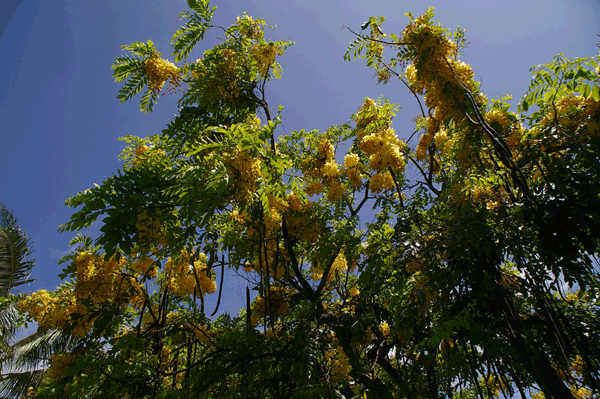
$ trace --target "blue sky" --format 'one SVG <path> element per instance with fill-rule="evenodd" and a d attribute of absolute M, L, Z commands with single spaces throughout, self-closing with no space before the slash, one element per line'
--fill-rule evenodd
<path fill-rule="evenodd" d="M 13 211 L 21 226 L 35 242 L 37 266 L 32 275 L 37 281 L 22 290 L 53 289 L 61 282 L 56 276 L 61 268 L 56 262 L 68 249 L 67 245 L 74 233 L 58 233 L 57 228 L 68 220 L 73 210 L 64 205 L 65 199 L 102 181 L 122 165 L 117 157 L 124 145 L 116 138 L 127 135 L 145 136 L 159 132 L 176 112 L 176 95 L 160 98 L 153 114 L 141 114 L 137 100 L 120 105 L 116 98 L 119 88 L 111 76 L 111 63 L 121 54 L 120 45 L 151 39 L 167 59 L 171 52 L 170 37 L 181 24 L 177 14 L 187 9 L 183 0 L 114 0 L 98 1 L 76 0 L 4 0 L 0 6 L 0 148 L 0 199 Z M 512 0 L 508 1 L 388 0 L 359 1 L 355 0 L 262 0 L 250 1 L 229 0 L 211 2 L 216 8 L 214 23 L 226 27 L 245 11 L 251 16 L 264 18 L 278 29 L 268 33 L 269 39 L 296 41 L 282 59 L 283 79 L 270 84 L 268 98 L 272 109 L 284 104 L 282 134 L 303 128 L 324 130 L 331 125 L 346 122 L 365 97 L 384 96 L 403 107 L 393 123 L 401 138 L 412 134 L 411 120 L 417 114 L 414 101 L 400 84 L 378 86 L 372 72 L 360 62 L 343 62 L 343 53 L 353 36 L 344 26 L 357 30 L 369 16 L 386 15 L 384 30 L 390 33 L 400 33 L 408 20 L 403 14 L 411 10 L 418 15 L 431 6 L 435 7 L 436 19 L 448 28 L 463 27 L 470 42 L 463 60 L 472 65 L 489 99 L 512 93 L 515 105 L 528 86 L 530 66 L 550 61 L 555 54 L 562 52 L 570 57 L 598 55 L 600 4 L 597 0 Z M 240 297 L 241 288 L 233 281 L 228 283 L 224 296 L 227 307 Z M 216 30 L 192 54 L 191 59 L 197 58 L 219 40 Z M 97 235 L 100 225 L 94 225 L 88 233 Z"/>

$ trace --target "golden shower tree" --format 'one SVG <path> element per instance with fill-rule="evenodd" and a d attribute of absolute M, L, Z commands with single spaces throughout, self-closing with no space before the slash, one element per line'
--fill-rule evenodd
<path fill-rule="evenodd" d="M 63 260 L 65 283 L 54 292 L 39 291 L 19 305 L 43 329 L 67 331 L 74 339 L 50 359 L 43 383 L 30 389 L 30 397 L 83 397 L 180 398 L 202 395 L 206 397 L 345 397 L 400 398 L 483 397 L 520 394 L 562 398 L 599 394 L 598 268 L 600 191 L 598 66 L 595 58 L 569 60 L 560 55 L 547 65 L 535 67 L 531 86 L 516 115 L 505 99 L 489 100 L 480 91 L 471 67 L 460 60 L 465 31 L 451 32 L 432 21 L 433 11 L 417 17 L 407 13 L 410 21 L 400 36 L 383 33 L 383 18 L 370 18 L 348 49 L 345 58 L 364 58 L 382 83 L 400 82 L 419 104 L 422 113 L 416 120 L 417 145 L 399 138 L 391 123 L 399 108 L 385 100 L 365 99 L 349 122 L 320 132 L 303 130 L 276 136 L 279 116 L 266 101 L 266 84 L 282 72 L 277 60 L 292 43 L 266 39 L 264 21 L 244 14 L 229 28 L 212 26 L 209 2 L 188 0 L 187 24 L 173 35 L 174 63 L 163 58 L 150 41 L 123 47 L 129 54 L 117 59 L 112 69 L 117 82 L 123 83 L 119 97 L 123 102 L 142 92 L 141 109 L 150 112 L 161 93 L 181 91 L 180 112 L 160 134 L 144 138 L 128 136 L 123 168 L 101 184 L 68 199 L 67 205 L 79 208 L 62 230 L 76 232 L 102 217 L 101 235 L 95 242 L 79 235 L 80 248 Z M 238 316 L 223 315 L 212 321 L 204 295 L 218 294 L 227 269 L 244 277 L 255 292 Z M 224 29 L 225 40 L 193 62 L 187 58 L 208 29 Z"/>

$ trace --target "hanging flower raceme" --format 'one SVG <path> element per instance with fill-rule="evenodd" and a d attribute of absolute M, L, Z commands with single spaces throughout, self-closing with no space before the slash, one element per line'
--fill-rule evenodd
<path fill-rule="evenodd" d="M 17 305 L 20 311 L 26 313 L 37 322 L 40 330 L 54 329 L 53 330 L 63 329 L 69 326 L 74 326 L 73 335 L 77 337 L 85 336 L 91 329 L 93 325 L 93 321 L 86 317 L 88 310 L 86 306 L 76 300 L 75 294 L 73 290 L 67 287 L 62 287 L 54 292 L 49 292 L 45 290 L 40 290 L 29 295 Z"/>
<path fill-rule="evenodd" d="M 88 298 L 95 303 L 103 303 L 109 301 L 113 301 L 119 293 L 121 288 L 125 291 L 125 287 L 121 287 L 116 282 L 117 273 L 122 271 L 125 264 L 125 258 L 121 257 L 119 261 L 113 258 L 106 262 L 101 255 L 90 253 L 86 251 L 79 252 L 74 260 L 77 270 L 77 279 L 75 285 L 75 292 L 78 299 Z"/>
<path fill-rule="evenodd" d="M 232 197 L 235 200 L 239 200 L 250 201 L 255 190 L 254 185 L 261 175 L 261 163 L 260 159 L 252 157 L 247 151 L 241 151 L 237 149 L 233 149 L 231 153 L 226 154 L 224 159 L 230 173 L 234 178 L 234 182 L 231 187 Z"/>
<path fill-rule="evenodd" d="M 484 95 L 479 92 L 479 85 L 474 79 L 474 72 L 470 66 L 457 59 L 458 53 L 457 46 L 451 39 L 445 29 L 432 23 L 433 11 L 429 9 L 426 14 L 415 18 L 410 13 L 411 23 L 404 29 L 402 42 L 408 43 L 409 57 L 410 63 L 405 70 L 405 76 L 413 91 L 418 94 L 424 94 L 425 105 L 433 111 L 425 120 L 425 128 L 415 152 L 417 160 L 426 160 L 429 146 L 433 143 L 438 130 L 444 128 L 451 120 L 458 126 L 467 122 L 465 112 L 473 113 L 473 106 L 484 109 L 487 101 Z M 469 153 L 469 145 L 462 145 L 462 149 Z M 449 145 L 442 149 L 447 152 L 453 146 Z M 469 100 L 467 92 L 471 94 L 474 104 Z M 489 118 L 495 118 L 500 115 L 493 114 Z M 456 131 L 465 132 L 464 128 Z M 467 137 L 459 137 L 463 140 Z"/>
<path fill-rule="evenodd" d="M 157 92 L 161 90 L 166 82 L 170 81 L 171 88 L 175 88 L 180 86 L 181 77 L 179 68 L 172 63 L 157 56 L 146 59 L 144 63 L 144 71 L 149 81 L 149 86 L 153 88 Z"/>
<path fill-rule="evenodd" d="M 357 127 L 357 137 L 360 148 L 369 160 L 369 167 L 375 172 L 371 179 L 371 190 L 376 193 L 396 187 L 391 172 L 401 174 L 406 166 L 406 160 L 403 154 L 405 145 L 398 137 L 391 125 L 391 119 L 394 115 L 393 108 L 390 104 L 380 105 L 371 99 L 367 98 L 362 106 L 354 116 Z M 359 159 L 350 153 L 345 162 L 349 179 L 356 185 L 359 181 Z"/>
<path fill-rule="evenodd" d="M 213 278 L 208 275 L 209 270 L 206 261 L 206 255 L 202 253 L 198 254 L 198 259 L 192 262 L 190 254 L 184 251 L 179 258 L 169 258 L 165 263 L 163 274 L 163 283 L 168 291 L 179 296 L 187 296 L 192 294 L 197 287 L 198 293 L 202 295 L 215 293 L 216 289 L 216 283 Z"/>
<path fill-rule="evenodd" d="M 325 353 L 325 358 L 331 371 L 331 377 L 334 382 L 343 382 L 349 379 L 349 374 L 351 370 L 351 366 L 349 364 L 349 360 L 348 356 L 344 353 L 343 349 L 339 347 L 336 347 L 331 350 Z"/>

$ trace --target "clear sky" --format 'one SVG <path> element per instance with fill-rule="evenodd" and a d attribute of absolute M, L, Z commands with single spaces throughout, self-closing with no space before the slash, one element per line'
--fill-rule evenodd
<path fill-rule="evenodd" d="M 126 135 L 144 136 L 160 132 L 176 111 L 176 96 L 161 97 L 153 115 L 140 113 L 137 99 L 121 105 L 116 98 L 119 87 L 112 79 L 110 66 L 121 53 L 120 45 L 151 39 L 167 59 L 171 52 L 170 37 L 181 24 L 177 15 L 186 9 L 185 0 L 53 0 L 3 0 L 0 6 L 0 199 L 14 212 L 22 227 L 35 242 L 37 266 L 33 273 L 36 282 L 22 290 L 53 289 L 61 282 L 56 276 L 62 268 L 56 263 L 68 250 L 68 242 L 76 233 L 58 234 L 57 227 L 69 220 L 72 210 L 64 205 L 65 199 L 102 181 L 121 166 L 117 157 L 124 146 L 117 138 Z M 416 114 L 414 101 L 400 84 L 378 86 L 372 72 L 361 62 L 343 62 L 343 54 L 353 36 L 344 26 L 357 30 L 369 16 L 386 15 L 385 31 L 399 34 L 407 22 L 406 11 L 421 14 L 430 6 L 435 7 L 436 19 L 449 28 L 463 27 L 470 44 L 462 60 L 472 65 L 489 99 L 512 93 L 515 106 L 529 84 L 529 67 L 548 62 L 560 51 L 570 57 L 598 55 L 600 4 L 599 0 L 470 0 L 460 1 L 438 0 L 251 0 L 215 0 L 215 25 L 228 26 L 245 11 L 251 16 L 264 18 L 278 29 L 267 34 L 269 39 L 296 41 L 282 59 L 283 79 L 270 84 L 268 99 L 272 108 L 284 104 L 282 133 L 304 128 L 324 130 L 331 125 L 346 122 L 365 97 L 376 98 L 383 94 L 403 108 L 393 123 L 401 138 L 412 134 L 411 120 Z M 191 59 L 200 58 L 203 51 L 218 42 L 216 31 L 192 53 Z M 231 281 L 223 294 L 227 304 L 238 299 L 241 289 Z M 97 236 L 100 225 L 94 225 L 88 233 Z"/>

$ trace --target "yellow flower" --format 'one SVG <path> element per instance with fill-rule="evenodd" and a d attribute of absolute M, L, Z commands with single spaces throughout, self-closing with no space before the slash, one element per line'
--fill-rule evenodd
<path fill-rule="evenodd" d="M 391 333 L 391 331 L 390 327 L 387 322 L 384 322 L 380 324 L 379 329 L 384 337 L 389 337 Z"/>
<path fill-rule="evenodd" d="M 359 157 L 358 155 L 353 153 L 350 153 L 345 156 L 344 162 L 344 166 L 347 168 L 352 168 L 358 165 L 359 161 Z"/>
<path fill-rule="evenodd" d="M 321 182 L 317 181 L 312 181 L 309 185 L 306 190 L 307 195 L 309 196 L 318 195 L 322 193 L 325 187 Z"/>
<path fill-rule="evenodd" d="M 349 359 L 342 349 L 337 347 L 325 353 L 325 358 L 331 370 L 331 376 L 334 382 L 342 382 L 349 379 L 349 375 L 351 368 L 349 364 Z"/>
<path fill-rule="evenodd" d="M 146 59 L 144 65 L 145 73 L 149 81 L 149 86 L 153 88 L 156 91 L 160 91 L 164 85 L 166 81 L 170 79 L 171 84 L 175 87 L 180 86 L 180 70 L 172 63 L 157 56 Z"/>
<path fill-rule="evenodd" d="M 289 204 L 290 209 L 291 209 L 296 212 L 301 212 L 303 208 L 302 202 L 296 193 L 292 191 L 288 195 L 287 200 Z"/>
<path fill-rule="evenodd" d="M 263 222 L 266 228 L 269 232 L 277 230 L 282 227 L 282 215 L 278 212 L 276 208 L 272 207 L 269 210 L 269 212 L 263 215 Z"/>
<path fill-rule="evenodd" d="M 324 177 L 335 177 L 339 175 L 339 168 L 336 162 L 335 161 L 332 161 L 325 163 L 321 169 L 321 172 Z"/>
<path fill-rule="evenodd" d="M 388 170 L 384 173 L 377 173 L 372 176 L 370 183 L 370 188 L 373 193 L 379 193 L 385 190 L 391 189 L 395 188 L 395 184 L 392 176 Z"/>
<path fill-rule="evenodd" d="M 337 201 L 342 197 L 344 193 L 344 189 L 342 185 L 338 181 L 334 181 L 329 187 L 327 194 L 327 197 L 329 201 L 333 203 Z"/>
<path fill-rule="evenodd" d="M 326 161 L 328 162 L 334 159 L 335 153 L 334 147 L 328 139 L 324 137 L 323 137 L 319 140 L 318 147 L 318 155 L 321 156 L 325 157 Z"/>

